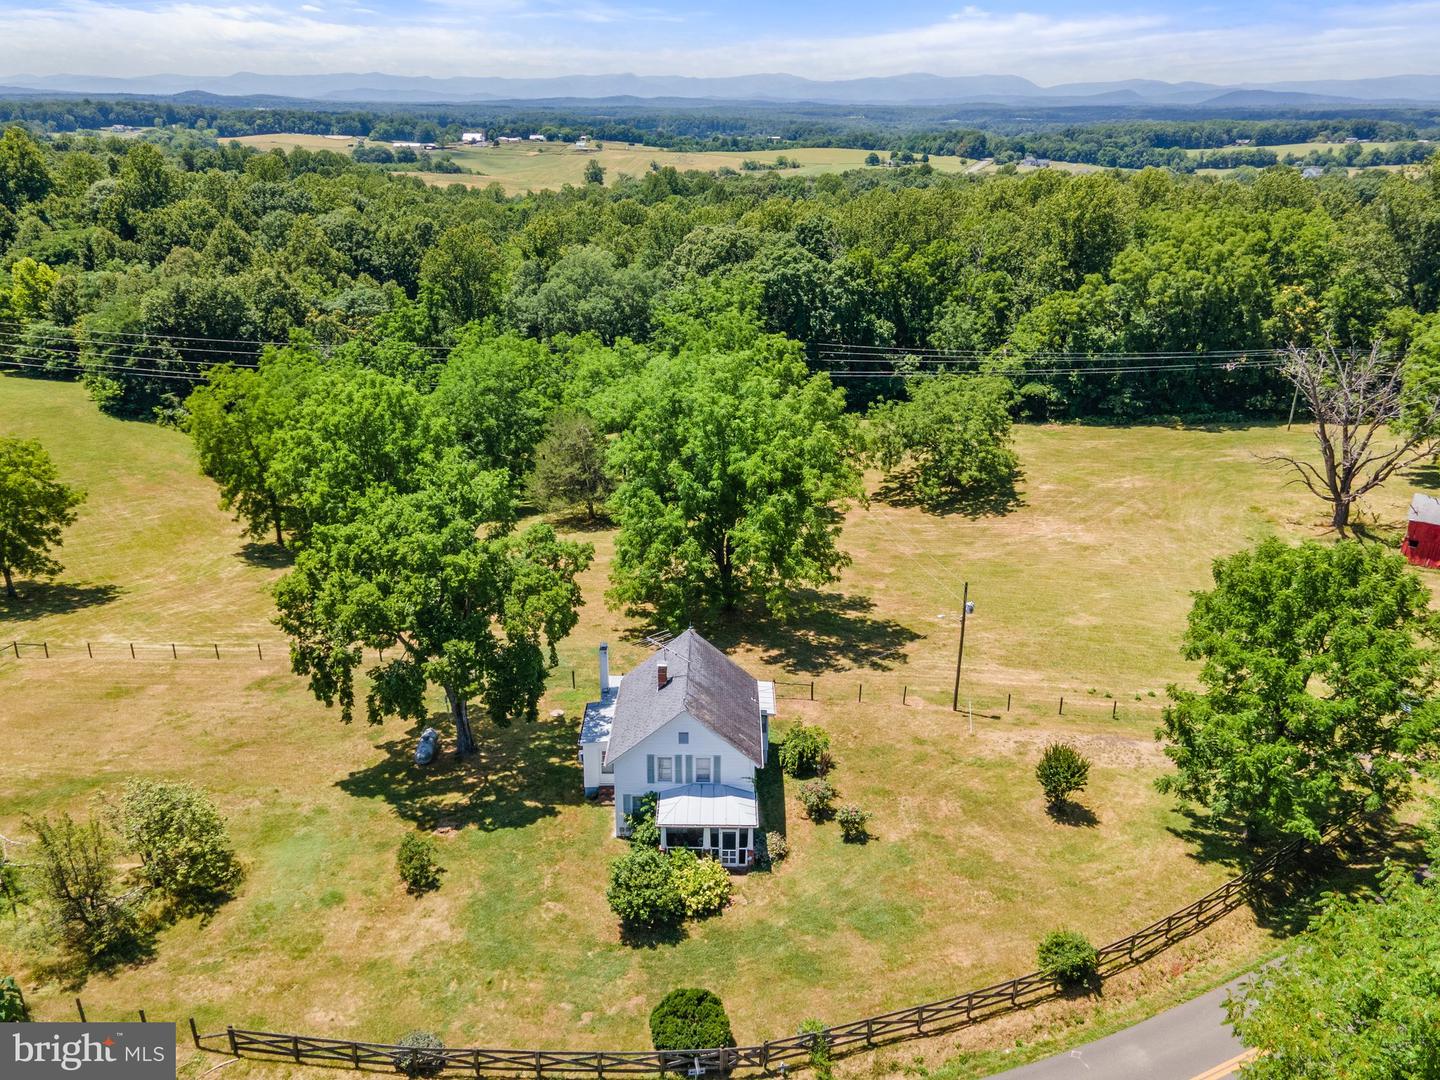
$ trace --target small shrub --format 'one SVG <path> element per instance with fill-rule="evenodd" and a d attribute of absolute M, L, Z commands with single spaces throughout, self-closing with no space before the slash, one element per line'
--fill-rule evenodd
<path fill-rule="evenodd" d="M 141 857 L 140 879 L 184 908 L 204 908 L 229 895 L 241 880 L 242 872 L 222 817 L 208 794 L 188 783 L 129 778 L 124 787 L 115 820 L 126 847 Z"/>
<path fill-rule="evenodd" d="M 428 1031 L 414 1030 L 401 1037 L 397 1045 L 407 1049 L 395 1056 L 396 1071 L 412 1077 L 427 1077 L 437 1075 L 445 1068 L 445 1056 L 432 1052 L 444 1049 L 444 1044 L 437 1035 Z"/>
<path fill-rule="evenodd" d="M 611 908 L 625 926 L 632 928 L 654 929 L 676 925 L 684 918 L 685 904 L 678 887 L 670 858 L 656 849 L 636 847 L 613 863 L 606 898 Z"/>
<path fill-rule="evenodd" d="M 836 760 L 831 750 L 826 749 L 821 751 L 817 756 L 814 768 L 815 774 L 820 777 L 826 777 L 836 767 Z"/>
<path fill-rule="evenodd" d="M 784 772 L 790 776 L 819 775 L 818 768 L 822 754 L 826 756 L 829 766 L 833 766 L 833 759 L 828 754 L 830 742 L 828 734 L 821 727 L 798 724 L 785 734 L 778 751 L 778 759 Z"/>
<path fill-rule="evenodd" d="M 20 988 L 12 976 L 0 977 L 0 1023 L 18 1023 L 30 1021 L 30 1013 Z"/>
<path fill-rule="evenodd" d="M 669 1051 L 731 1047 L 736 1045 L 731 1026 L 722 1002 L 712 991 L 694 988 L 680 988 L 671 991 L 659 1002 L 650 1015 L 650 1028 L 653 1046 L 656 1050 Z"/>
<path fill-rule="evenodd" d="M 674 880 L 683 902 L 686 915 L 690 917 L 703 917 L 719 913 L 730 901 L 732 890 L 731 874 L 717 861 L 709 858 L 700 858 L 687 849 L 679 849 L 670 855 Z"/>
<path fill-rule="evenodd" d="M 839 809 L 836 815 L 842 834 L 843 841 L 853 843 L 866 841 L 868 835 L 867 826 L 870 814 L 859 807 L 852 804 L 847 804 Z"/>
<path fill-rule="evenodd" d="M 799 790 L 798 797 L 806 816 L 813 821 L 819 822 L 827 819 L 831 816 L 833 804 L 838 794 L 834 786 L 826 778 L 820 778 L 803 783 Z"/>
<path fill-rule="evenodd" d="M 634 801 L 632 811 L 626 818 L 629 834 L 628 838 L 633 846 L 640 847 L 659 848 L 661 836 L 656 820 L 658 804 L 658 792 L 647 792 Z"/>
<path fill-rule="evenodd" d="M 789 846 L 787 837 L 779 832 L 770 831 L 765 834 L 765 843 L 768 856 L 771 862 L 783 862 L 789 853 Z"/>
<path fill-rule="evenodd" d="M 827 1029 L 821 1020 L 812 1018 L 802 1022 L 796 1034 L 815 1036 L 810 1044 L 809 1061 L 815 1072 L 816 1080 L 833 1080 L 833 1057 Z"/>
<path fill-rule="evenodd" d="M 1096 978 L 1098 967 L 1098 955 L 1096 949 L 1083 935 L 1073 931 L 1057 930 L 1046 935 L 1039 944 L 1037 954 L 1040 971 L 1068 989 L 1088 985 Z"/>
<path fill-rule="evenodd" d="M 1047 746 L 1044 750 L 1036 770 L 1036 775 L 1048 804 L 1054 806 L 1066 801 L 1072 795 L 1084 789 L 1088 781 L 1089 761 L 1069 744 L 1055 743 Z"/>
<path fill-rule="evenodd" d="M 417 833 L 409 833 L 401 841 L 397 855 L 397 869 L 409 892 L 416 895 L 438 888 L 443 870 L 435 861 L 435 846 L 433 840 Z"/>

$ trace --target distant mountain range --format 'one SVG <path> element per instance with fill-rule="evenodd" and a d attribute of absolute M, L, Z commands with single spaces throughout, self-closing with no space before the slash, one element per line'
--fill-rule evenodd
<path fill-rule="evenodd" d="M 372 104 L 430 104 L 528 100 L 629 98 L 812 103 L 838 105 L 1112 105 L 1219 106 L 1241 108 L 1440 104 L 1440 75 L 1403 75 L 1362 79 L 1330 79 L 1233 85 L 1136 79 L 1041 86 L 1022 77 L 1008 75 L 942 76 L 919 73 L 841 80 L 814 80 L 781 73 L 712 78 L 623 74 L 519 78 L 484 76 L 440 78 L 369 73 L 309 75 L 268 75 L 244 72 L 220 76 L 165 74 L 122 78 L 65 74 L 0 76 L 0 92 L 170 96 L 198 92 L 228 97 L 270 96 L 284 99 Z"/>

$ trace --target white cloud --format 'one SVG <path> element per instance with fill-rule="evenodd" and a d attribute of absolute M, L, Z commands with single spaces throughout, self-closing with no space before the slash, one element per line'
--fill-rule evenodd
<path fill-rule="evenodd" d="M 516 76 L 634 71 L 653 74 L 727 75 L 776 70 L 826 79 L 922 71 L 948 75 L 1014 72 L 1044 85 L 1079 80 L 1150 78 L 1239 82 L 1434 71 L 1440 48 L 1440 2 L 1407 2 L 1310 10 L 1300 25 L 1263 15 L 1200 26 L 1149 9 L 1064 15 L 988 11 L 973 5 L 927 24 L 874 33 L 824 32 L 784 37 L 701 14 L 682 14 L 653 2 L 630 5 L 621 0 L 432 0 L 389 13 L 344 0 L 288 8 L 263 0 L 210 4 L 192 0 L 64 0 L 44 6 L 0 0 L 0 74 L 73 72 L 117 76 L 169 72 L 224 74 L 241 70 L 277 73 L 384 71 L 400 74 Z"/>

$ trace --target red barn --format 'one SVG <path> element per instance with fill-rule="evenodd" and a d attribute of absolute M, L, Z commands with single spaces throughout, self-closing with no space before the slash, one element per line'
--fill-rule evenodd
<path fill-rule="evenodd" d="M 1413 564 L 1435 568 L 1440 566 L 1440 499 L 1427 495 L 1417 493 L 1413 497 L 1409 512 L 1407 535 L 1403 548 L 1406 558 Z"/>

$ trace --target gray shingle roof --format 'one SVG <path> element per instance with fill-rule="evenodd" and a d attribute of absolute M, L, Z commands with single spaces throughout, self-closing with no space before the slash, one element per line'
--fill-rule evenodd
<path fill-rule="evenodd" d="M 733 746 L 758 767 L 763 764 L 763 736 L 756 680 L 692 629 L 685 631 L 623 677 L 615 706 L 615 714 L 606 756 L 612 762 L 685 711 Z M 657 668 L 662 661 L 667 665 L 668 683 L 663 689 L 659 687 Z"/>

